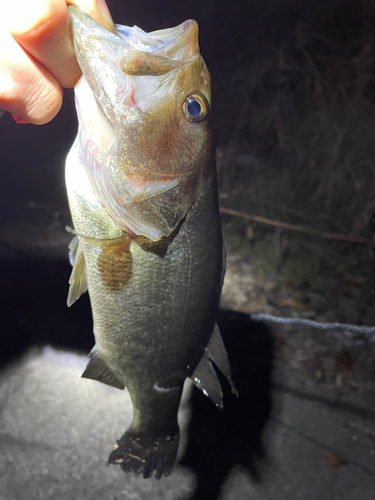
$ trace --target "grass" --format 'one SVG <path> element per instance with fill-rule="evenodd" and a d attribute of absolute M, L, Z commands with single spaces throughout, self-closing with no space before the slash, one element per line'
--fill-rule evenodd
<path fill-rule="evenodd" d="M 339 41 L 318 33 L 297 30 L 292 41 L 286 42 L 264 57 L 240 66 L 217 68 L 213 78 L 219 82 L 214 95 L 215 101 L 220 103 L 220 114 L 216 110 L 215 119 L 219 158 L 219 185 L 231 207 L 293 223 L 301 223 L 316 229 L 352 234 L 371 238 L 375 228 L 375 36 L 365 30 L 354 40 Z"/>
<path fill-rule="evenodd" d="M 257 59 L 237 61 L 216 67 L 213 72 L 215 112 L 220 200 L 222 206 L 320 231 L 356 235 L 371 240 L 375 231 L 375 24 L 368 20 L 349 36 L 342 36 L 339 30 L 321 31 L 297 24 L 295 34 Z M 361 295 L 369 317 L 375 271 L 374 249 L 372 244 L 357 244 L 328 240 L 271 228 L 224 215 L 223 220 L 227 244 L 251 263 L 256 274 L 276 276 L 277 281 L 296 288 L 306 283 L 328 296 L 342 280 L 352 280 L 354 284 L 350 290 L 358 294 L 357 307 L 361 309 Z M 247 237 L 250 226 L 252 238 Z"/>

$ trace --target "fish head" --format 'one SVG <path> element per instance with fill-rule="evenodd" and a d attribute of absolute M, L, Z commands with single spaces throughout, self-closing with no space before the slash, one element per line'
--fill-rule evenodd
<path fill-rule="evenodd" d="M 72 19 L 76 53 L 83 75 L 75 89 L 81 154 L 95 194 L 108 212 L 123 228 L 156 241 L 171 234 L 186 216 L 204 188 L 206 179 L 212 174 L 212 139 L 210 109 L 211 100 L 210 75 L 199 51 L 197 22 L 189 20 L 174 28 L 146 33 L 139 28 L 116 25 L 116 33 L 111 33 L 99 25 L 89 16 L 75 7 L 69 7 Z"/>

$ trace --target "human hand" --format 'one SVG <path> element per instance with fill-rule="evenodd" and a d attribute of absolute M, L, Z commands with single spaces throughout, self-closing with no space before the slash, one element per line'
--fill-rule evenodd
<path fill-rule="evenodd" d="M 0 107 L 27 122 L 35 124 L 44 124 L 53 119 L 61 108 L 62 102 L 63 87 L 72 88 L 82 75 L 75 56 L 71 28 L 71 22 L 67 5 L 75 5 L 88 13 L 100 24 L 113 32 L 114 26 L 105 0 L 0 0 Z"/>

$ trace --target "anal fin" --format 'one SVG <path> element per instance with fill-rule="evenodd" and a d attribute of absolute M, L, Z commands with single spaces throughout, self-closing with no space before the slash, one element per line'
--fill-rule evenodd
<path fill-rule="evenodd" d="M 231 376 L 231 370 L 227 352 L 222 339 L 218 325 L 216 323 L 209 342 L 200 361 L 190 377 L 197 387 L 206 395 L 221 409 L 223 408 L 223 396 L 221 386 L 219 380 L 211 362 L 212 361 L 227 379 L 230 385 L 232 393 L 239 397 Z"/>
<path fill-rule="evenodd" d="M 120 389 L 124 389 L 125 387 L 124 383 L 116 377 L 107 364 L 99 354 L 95 345 L 90 354 L 90 360 L 82 376 L 84 378 L 95 380 Z"/>
<path fill-rule="evenodd" d="M 213 332 L 207 347 L 208 351 L 208 356 L 215 364 L 227 379 L 230 385 L 232 393 L 238 397 L 238 393 L 233 382 L 231 374 L 231 370 L 227 352 L 225 346 L 223 342 L 219 328 L 216 323 Z"/>
<path fill-rule="evenodd" d="M 222 402 L 223 395 L 220 383 L 215 371 L 210 361 L 208 352 L 207 347 L 200 361 L 197 366 L 193 372 L 190 376 L 191 379 L 199 389 L 213 401 L 213 403 L 221 409 L 223 408 L 223 400 Z"/>

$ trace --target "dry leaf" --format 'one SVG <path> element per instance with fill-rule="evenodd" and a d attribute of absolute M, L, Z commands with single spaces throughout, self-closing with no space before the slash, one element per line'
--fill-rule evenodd
<path fill-rule="evenodd" d="M 350 356 L 347 352 L 343 352 L 336 358 L 335 363 L 335 371 L 339 373 L 351 370 L 353 365 L 353 361 Z"/>
<path fill-rule="evenodd" d="M 342 279 L 337 283 L 335 288 L 334 288 L 333 292 L 339 295 L 344 295 L 351 291 L 353 287 L 356 287 L 364 281 L 365 281 L 363 277 L 348 277 Z"/>
<path fill-rule="evenodd" d="M 291 298 L 285 298 L 280 301 L 280 305 L 283 306 L 287 306 L 294 307 L 300 309 L 304 309 L 306 308 L 305 304 L 295 299 Z"/>
<path fill-rule="evenodd" d="M 341 459 L 335 456 L 331 451 L 327 450 L 326 449 L 324 456 L 326 462 L 332 467 L 338 467 L 343 464 L 344 464 L 344 461 Z"/>

